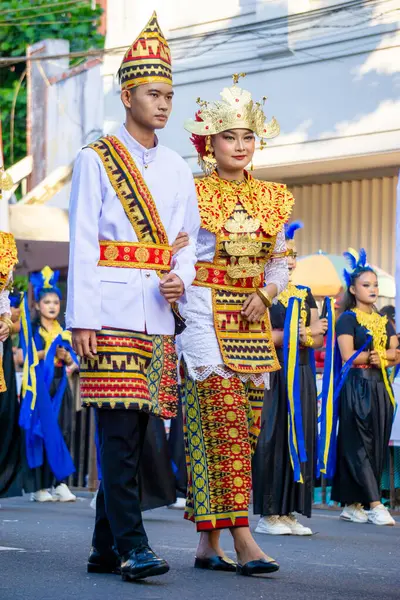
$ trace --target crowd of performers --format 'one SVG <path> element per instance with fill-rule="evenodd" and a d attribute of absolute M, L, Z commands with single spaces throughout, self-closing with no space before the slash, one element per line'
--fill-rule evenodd
<path fill-rule="evenodd" d="M 377 275 L 367 263 L 365 251 L 345 253 L 350 266 L 345 273 L 347 287 L 343 310 L 335 325 L 334 301 L 326 298 L 321 312 L 309 288 L 292 284 L 291 275 L 296 266 L 295 234 L 302 224 L 288 222 L 295 200 L 285 185 L 257 180 L 245 167 L 252 162 L 257 135 L 262 145 L 280 132 L 276 120 L 266 121 L 262 103 L 254 102 L 235 75 L 233 86 L 223 89 L 219 102 L 200 101 L 196 117 L 185 122 L 205 176 L 193 181 L 188 165 L 175 153 L 159 143 L 154 130 L 164 128 L 171 110 L 172 80 L 169 48 L 154 15 L 124 56 L 119 75 L 126 118 L 116 135 L 102 137 L 79 152 L 73 175 L 70 211 L 71 235 L 66 330 L 59 323 L 61 293 L 56 274 L 47 267 L 31 276 L 36 315 L 31 323 L 26 295 L 17 309 L 10 304 L 9 288 L 17 256 L 13 236 L 1 234 L 0 337 L 4 366 L 0 381 L 0 430 L 7 410 L 7 431 L 0 448 L 0 496 L 19 488 L 32 492 L 34 501 L 75 500 L 65 481 L 75 468 L 68 449 L 71 435 L 72 398 L 66 372 L 80 368 L 80 393 L 83 406 L 95 408 L 100 487 L 96 498 L 96 519 L 88 565 L 89 572 L 121 572 L 124 581 L 165 574 L 170 566 L 150 549 L 140 511 L 175 502 L 177 487 L 186 498 L 185 518 L 193 522 L 200 536 L 194 567 L 250 575 L 278 571 L 279 564 L 260 549 L 249 527 L 249 500 L 253 490 L 254 512 L 260 517 L 257 534 L 312 535 L 311 529 L 298 521 L 296 514 L 311 517 L 315 477 L 333 479 L 332 498 L 343 506 L 343 520 L 392 526 L 393 519 L 381 501 L 380 484 L 395 407 L 390 375 L 398 362 L 398 340 L 390 320 L 375 309 L 378 292 Z M 23 367 L 21 404 L 17 399 L 10 337 L 19 327 L 20 347 L 17 357 Z M 317 395 L 314 350 L 325 345 L 325 364 L 319 401 Z M 220 533 L 226 528 L 232 534 L 237 560 L 228 559 L 220 544 Z M 172 419 L 172 432 L 167 442 L 163 419 Z"/>

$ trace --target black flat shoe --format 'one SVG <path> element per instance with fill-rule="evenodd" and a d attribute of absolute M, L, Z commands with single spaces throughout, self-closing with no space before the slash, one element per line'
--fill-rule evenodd
<path fill-rule="evenodd" d="M 126 555 L 122 556 L 121 567 L 121 573 L 123 581 L 135 581 L 149 577 L 161 575 L 167 573 L 169 570 L 169 566 L 167 562 L 159 557 L 147 546 L 141 546 L 132 550 Z"/>
<path fill-rule="evenodd" d="M 274 561 L 268 561 L 265 559 L 259 559 L 257 560 L 251 561 L 243 565 L 238 564 L 236 571 L 238 575 L 246 576 L 250 576 L 262 574 L 267 574 L 272 573 L 278 571 L 280 567 L 278 563 Z"/>
<path fill-rule="evenodd" d="M 215 571 L 236 572 L 237 564 L 233 561 L 226 557 L 214 556 L 209 558 L 196 558 L 195 561 L 194 567 L 198 569 L 203 569 Z"/>
<path fill-rule="evenodd" d="M 120 573 L 120 557 L 118 553 L 114 548 L 110 548 L 107 552 L 99 552 L 96 548 L 92 547 L 89 554 L 87 566 L 87 573 Z"/>

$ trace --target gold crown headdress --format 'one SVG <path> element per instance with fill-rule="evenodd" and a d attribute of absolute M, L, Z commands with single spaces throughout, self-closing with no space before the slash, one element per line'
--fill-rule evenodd
<path fill-rule="evenodd" d="M 208 173 L 207 163 L 213 160 L 206 154 L 210 152 L 210 140 L 209 136 L 217 134 L 227 130 L 240 128 L 252 130 L 261 140 L 261 149 L 266 145 L 265 139 L 271 139 L 279 135 L 280 129 L 279 125 L 274 117 L 268 122 L 263 109 L 266 98 L 264 96 L 261 102 L 254 102 L 250 92 L 241 88 L 237 85 L 240 77 L 245 77 L 245 73 L 233 74 L 233 85 L 229 88 L 224 88 L 220 94 L 222 101 L 206 102 L 198 98 L 197 102 L 201 108 L 196 114 L 196 118 L 187 120 L 184 125 L 185 129 L 193 134 L 191 140 L 199 153 L 199 162 L 205 172 Z"/>
<path fill-rule="evenodd" d="M 144 28 L 139 35 L 128 49 L 125 54 L 118 73 L 122 89 L 130 89 L 144 84 L 153 83 L 166 83 L 172 85 L 171 56 L 170 49 L 158 23 L 156 12 L 153 12 L 152 16 Z"/>

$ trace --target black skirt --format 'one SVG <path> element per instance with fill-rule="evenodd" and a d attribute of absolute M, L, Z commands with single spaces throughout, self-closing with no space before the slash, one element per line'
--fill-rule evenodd
<path fill-rule="evenodd" d="M 42 466 L 34 469 L 25 468 L 24 479 L 23 485 L 25 492 L 29 493 L 51 488 L 52 486 L 61 483 L 56 481 L 51 469 L 44 449 L 44 458 Z M 62 400 L 58 417 L 58 423 L 62 433 L 65 443 L 69 449 L 71 443 L 72 423 L 73 397 L 68 381 Z M 62 376 L 62 368 L 55 368 L 55 375 L 49 393 L 53 396 L 61 382 Z"/>
<path fill-rule="evenodd" d="M 360 503 L 366 506 L 371 502 L 380 501 L 381 496 L 380 485 L 391 432 L 393 417 L 393 407 L 385 387 L 380 369 L 361 369 L 353 368 L 349 372 L 340 395 L 339 426 L 336 465 L 336 473 L 334 478 L 331 497 L 335 501 L 344 504 Z"/>
<path fill-rule="evenodd" d="M 10 337 L 4 344 L 3 349 L 3 366 L 5 379 L 7 390 L 0 395 L 0 497 L 22 495 L 22 485 L 21 476 L 22 460 L 21 431 L 19 425 L 19 404 L 17 391 L 12 346 Z"/>
<path fill-rule="evenodd" d="M 169 436 L 168 443 L 175 477 L 176 487 L 179 496 L 186 498 L 187 488 L 187 472 L 185 448 L 184 433 L 184 428 L 183 409 L 181 400 L 180 399 L 176 418 L 171 420 L 170 434 Z"/>
<path fill-rule="evenodd" d="M 270 390 L 265 391 L 264 401 L 262 413 L 261 430 L 253 460 L 253 493 L 254 513 L 265 516 L 278 515 L 287 515 L 295 511 L 310 518 L 312 508 L 315 459 L 315 450 L 317 419 L 317 395 L 315 379 L 310 364 L 300 365 L 300 383 L 303 425 L 305 444 L 308 461 L 301 466 L 304 484 L 296 483 L 293 476 L 293 471 L 290 461 L 288 442 L 288 415 L 285 377 L 283 368 L 271 375 Z"/>

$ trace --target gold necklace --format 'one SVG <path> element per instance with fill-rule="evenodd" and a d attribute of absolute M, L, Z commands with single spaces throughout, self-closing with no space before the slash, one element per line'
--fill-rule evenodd
<path fill-rule="evenodd" d="M 374 350 L 378 351 L 378 354 L 382 355 L 386 354 L 387 338 L 386 326 L 387 322 L 387 317 L 375 312 L 369 313 L 362 311 L 358 308 L 354 308 L 352 312 L 355 314 L 358 323 L 365 328 L 372 337 Z"/>
<path fill-rule="evenodd" d="M 46 356 L 52 343 L 57 336 L 63 332 L 63 330 L 61 326 L 56 319 L 49 330 L 40 325 L 39 332 L 45 343 L 44 351 Z"/>
<path fill-rule="evenodd" d="M 300 312 L 302 320 L 306 327 L 307 319 L 306 298 L 309 290 L 305 289 L 299 288 L 290 281 L 288 285 L 281 293 L 277 298 L 280 303 L 287 309 L 289 302 L 290 298 L 295 297 L 301 300 L 301 305 Z"/>

